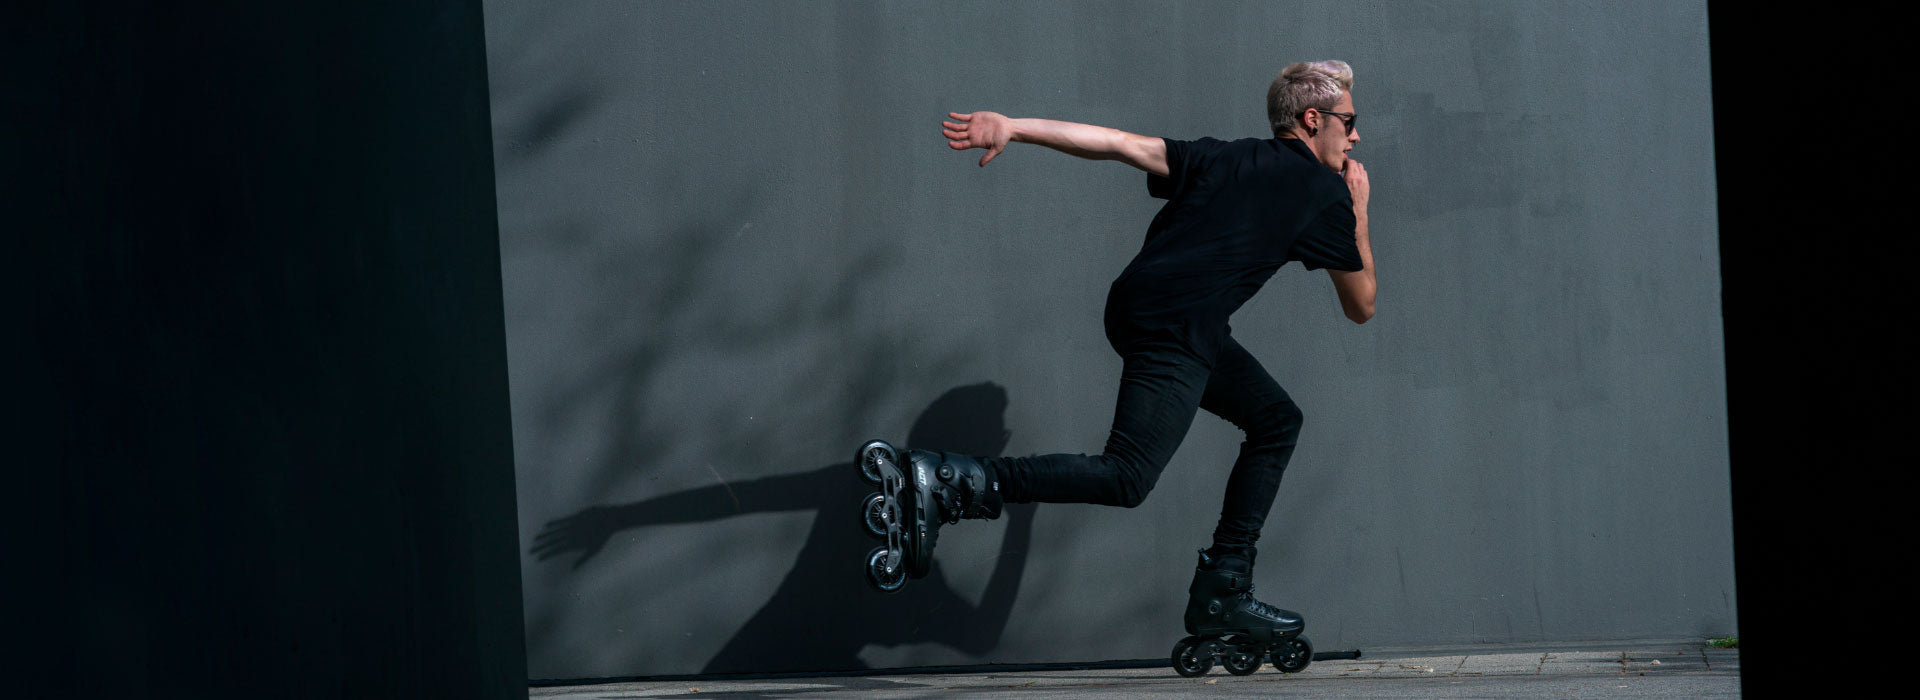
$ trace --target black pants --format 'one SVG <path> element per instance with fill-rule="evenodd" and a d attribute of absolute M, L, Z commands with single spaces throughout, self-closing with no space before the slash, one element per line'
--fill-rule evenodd
<path fill-rule="evenodd" d="M 1229 478 L 1214 543 L 1219 548 L 1252 547 L 1257 540 L 1298 437 L 1303 415 L 1289 396 L 1246 350 L 1228 335 L 1210 361 L 1171 333 L 1144 333 L 1110 340 L 1125 361 L 1113 424 L 1103 455 L 1061 454 L 986 460 L 1000 477 L 1003 497 L 1010 502 L 1086 503 L 1133 507 L 1145 500 L 1187 432 L 1198 409 L 1204 409 L 1233 423 L 1247 434 Z"/>

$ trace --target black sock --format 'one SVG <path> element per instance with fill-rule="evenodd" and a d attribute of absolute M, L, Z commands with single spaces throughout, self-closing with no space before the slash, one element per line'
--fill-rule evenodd
<path fill-rule="evenodd" d="M 1209 560 L 1216 561 L 1227 558 L 1241 559 L 1250 569 L 1257 554 L 1257 548 L 1250 546 L 1235 546 L 1216 543 L 1204 551 Z"/>

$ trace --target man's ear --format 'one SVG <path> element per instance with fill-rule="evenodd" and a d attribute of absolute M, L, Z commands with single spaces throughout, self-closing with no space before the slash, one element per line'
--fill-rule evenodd
<path fill-rule="evenodd" d="M 1318 124 L 1320 117 L 1320 112 L 1315 108 L 1309 108 L 1306 112 L 1302 114 L 1302 118 L 1307 124 L 1310 137 L 1317 136 Z"/>

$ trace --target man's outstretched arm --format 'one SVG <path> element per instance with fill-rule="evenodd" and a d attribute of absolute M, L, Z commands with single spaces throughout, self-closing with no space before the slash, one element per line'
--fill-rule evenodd
<path fill-rule="evenodd" d="M 1134 134 L 1106 127 L 1053 120 L 1029 118 L 1013 119 L 994 112 L 982 111 L 968 114 L 948 113 L 954 121 L 943 121 L 943 132 L 953 150 L 976 148 L 989 150 L 978 163 L 984 167 L 1012 142 L 1032 143 L 1087 159 L 1120 161 L 1146 172 L 1163 177 L 1169 173 L 1163 139 Z"/>

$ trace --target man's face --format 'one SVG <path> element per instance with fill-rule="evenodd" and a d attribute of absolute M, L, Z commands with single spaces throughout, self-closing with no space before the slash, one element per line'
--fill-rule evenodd
<path fill-rule="evenodd" d="M 1317 134 L 1310 137 L 1312 148 L 1322 163 L 1338 174 L 1346 168 L 1347 154 L 1360 139 L 1357 127 L 1349 128 L 1346 118 L 1319 111 L 1320 122 Z M 1341 100 L 1331 111 L 1351 114 L 1355 113 L 1352 95 L 1348 93 L 1342 96 Z"/>

